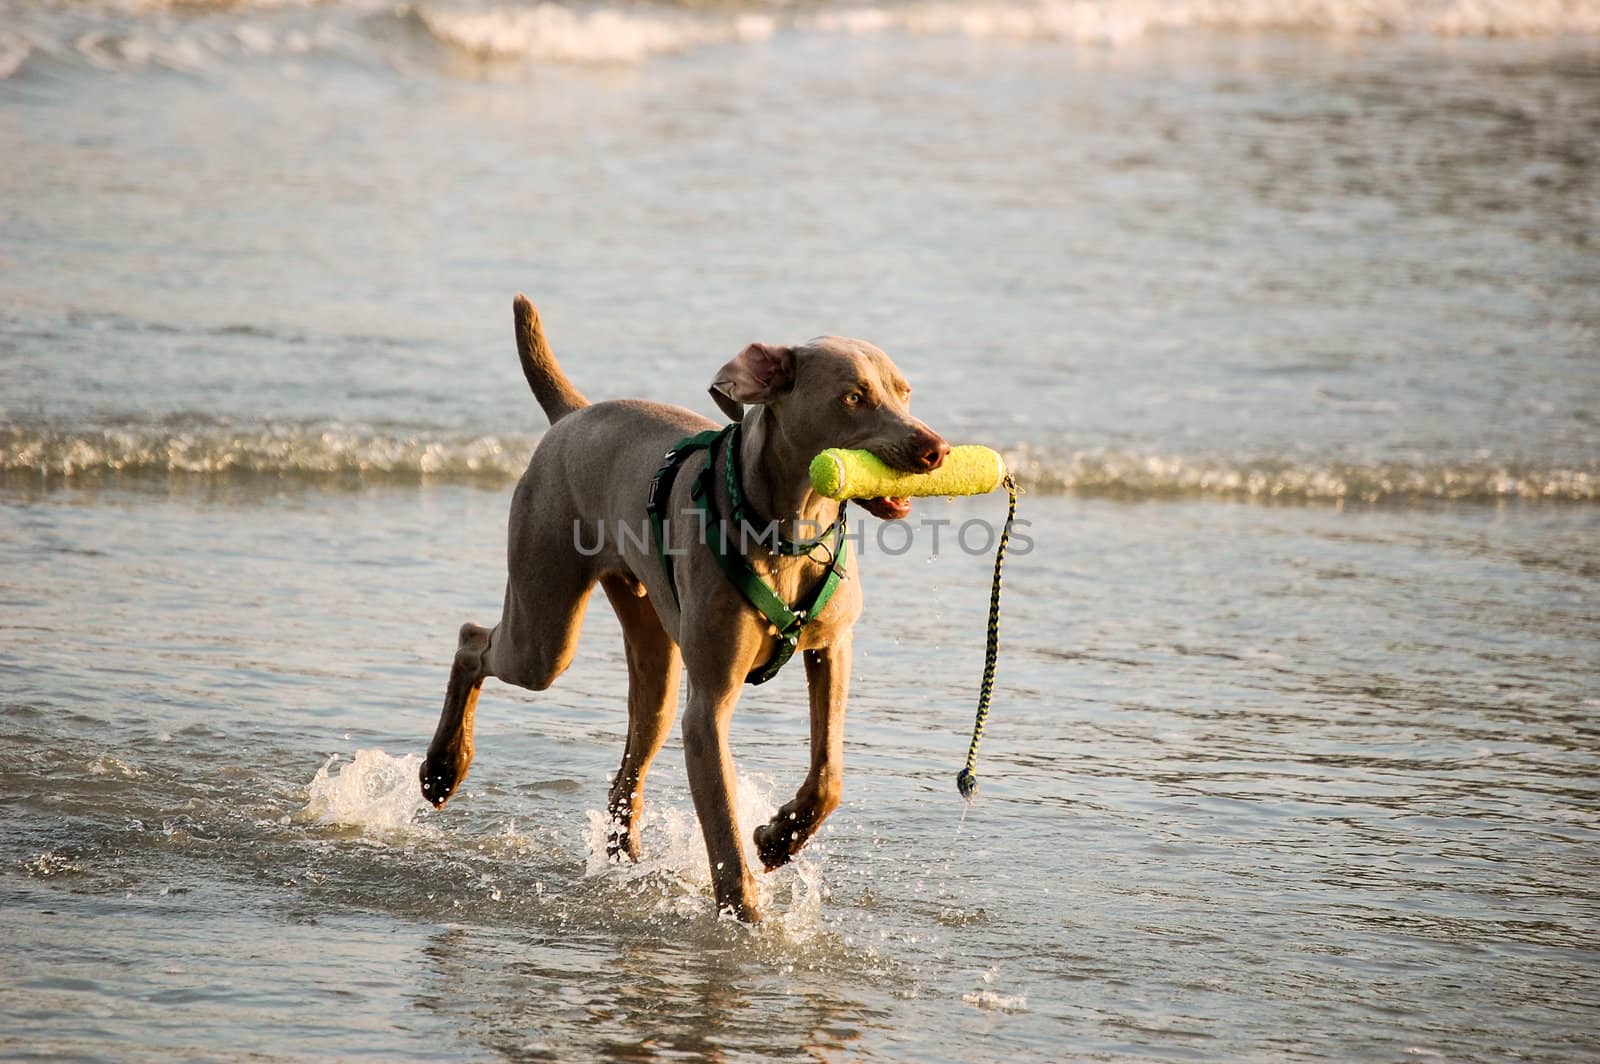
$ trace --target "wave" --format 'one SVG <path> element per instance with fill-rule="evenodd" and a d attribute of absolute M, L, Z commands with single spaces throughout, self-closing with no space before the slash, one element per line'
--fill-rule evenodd
<path fill-rule="evenodd" d="M 372 51 L 373 43 L 344 9 L 329 14 L 312 7 L 317 0 L 268 0 L 264 3 L 143 5 L 70 8 L 16 8 L 0 0 L 0 20 L 21 14 L 12 25 L 0 26 L 0 82 L 12 78 L 39 61 L 51 61 L 113 73 L 158 69 L 190 74 L 213 72 L 241 60 L 335 54 L 355 57 Z"/>
<path fill-rule="evenodd" d="M 332 478 L 353 476 L 380 479 L 512 479 L 524 469 L 537 439 L 531 437 L 455 436 L 425 433 L 403 434 L 340 426 L 275 426 L 259 429 L 232 429 L 220 426 L 171 427 L 152 425 L 107 428 L 83 432 L 0 427 L 0 473 L 56 478 L 158 474 L 228 477 Z"/>
<path fill-rule="evenodd" d="M 671 2 L 504 0 L 100 0 L 65 6 L 43 0 L 0 0 L 0 80 L 12 77 L 37 55 L 74 59 L 99 69 L 119 71 L 155 67 L 194 72 L 234 60 L 275 56 L 388 54 L 396 23 L 438 46 L 479 59 L 557 64 L 629 64 L 709 46 L 758 43 L 783 33 L 859 36 L 886 34 L 944 35 L 1118 46 L 1165 33 L 1277 31 L 1339 35 L 1420 35 L 1442 37 L 1564 37 L 1600 35 L 1600 0 L 993 0 L 983 3 L 925 0 L 873 3 L 754 0 L 708 5 L 698 0 Z"/>
<path fill-rule="evenodd" d="M 18 71 L 27 60 L 33 49 L 31 42 L 16 34 L 5 29 L 0 29 L 0 81 L 8 79 Z"/>
<path fill-rule="evenodd" d="M 537 436 L 393 432 L 342 426 L 276 426 L 249 430 L 216 425 L 177 426 L 154 424 L 80 431 L 0 427 L 0 475 L 11 481 L 82 483 L 143 477 L 372 482 L 477 482 L 499 487 L 520 477 L 537 442 Z M 1254 501 L 1359 502 L 1540 500 L 1600 504 L 1600 461 L 1571 467 L 1475 460 L 1436 463 L 1320 461 L 1271 458 L 1236 459 L 1093 449 L 1057 453 L 1023 445 L 1006 449 L 1006 459 L 1024 489 L 1036 493 L 1132 498 L 1205 497 Z"/>
<path fill-rule="evenodd" d="M 933 2 L 874 5 L 838 4 L 785 9 L 719 10 L 661 5 L 570 6 L 551 2 L 474 7 L 422 2 L 399 10 L 439 42 L 482 58 L 578 63 L 631 62 L 708 45 L 764 41 L 781 31 L 859 36 L 898 33 L 1122 45 L 1159 33 L 1186 31 L 1286 31 L 1346 35 L 1515 36 L 1600 35 L 1600 0 L 1040 0 L 998 3 Z"/>
<path fill-rule="evenodd" d="M 819 14 L 807 20 L 820 29 L 869 32 L 897 29 L 920 33 L 944 33 L 1097 43 L 1125 43 L 1154 33 L 1187 30 L 1295 31 L 1359 35 L 1420 34 L 1443 36 L 1532 36 L 1600 33 L 1600 4 L 1590 0 L 1041 0 L 1037 2 L 980 4 L 940 3 L 860 8 Z"/>
<path fill-rule="evenodd" d="M 715 44 L 756 42 L 768 39 L 776 32 L 777 22 L 771 16 L 757 13 L 733 13 L 712 17 L 666 8 L 576 8 L 544 2 L 527 6 L 468 9 L 421 5 L 403 8 L 401 12 L 439 42 L 482 58 L 532 60 L 563 63 L 624 63 Z"/>
<path fill-rule="evenodd" d="M 1092 450 L 1063 455 L 1036 454 L 1026 447 L 1007 452 L 1007 461 L 1022 485 L 1037 492 L 1136 498 L 1197 496 L 1252 500 L 1316 502 L 1466 501 L 1533 500 L 1591 503 L 1600 502 L 1600 462 L 1577 468 L 1476 460 L 1440 463 L 1315 461 L 1268 458 L 1228 459 Z"/>

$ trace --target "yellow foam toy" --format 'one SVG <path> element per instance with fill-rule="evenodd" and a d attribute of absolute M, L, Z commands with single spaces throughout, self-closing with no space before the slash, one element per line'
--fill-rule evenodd
<path fill-rule="evenodd" d="M 910 474 L 894 471 L 875 455 L 866 450 L 829 449 L 816 456 L 809 468 L 811 482 L 818 493 L 833 499 L 917 496 L 985 495 L 1004 483 L 1007 471 L 1003 458 L 996 451 L 978 444 L 953 447 L 940 468 L 930 473 Z"/>

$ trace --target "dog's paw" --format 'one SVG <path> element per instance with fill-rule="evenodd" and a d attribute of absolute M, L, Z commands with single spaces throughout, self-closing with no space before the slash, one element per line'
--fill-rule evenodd
<path fill-rule="evenodd" d="M 641 852 L 638 833 L 629 822 L 624 822 L 618 815 L 614 815 L 607 828 L 606 847 L 607 858 L 610 863 L 636 863 L 640 860 Z"/>
<path fill-rule="evenodd" d="M 442 808 L 455 791 L 460 781 L 460 777 L 454 766 L 447 761 L 433 758 L 430 754 L 424 761 L 419 771 L 419 778 L 423 797 L 436 808 Z"/>
<path fill-rule="evenodd" d="M 794 821 L 786 821 L 781 824 L 771 823 L 759 826 L 753 834 L 758 854 L 766 871 L 771 872 L 787 864 L 801 847 L 804 841 L 799 835 Z"/>

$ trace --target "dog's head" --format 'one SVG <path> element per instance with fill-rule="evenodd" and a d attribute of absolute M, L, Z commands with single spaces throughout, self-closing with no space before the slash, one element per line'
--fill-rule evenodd
<path fill-rule="evenodd" d="M 743 419 L 745 405 L 762 405 L 790 442 L 810 456 L 833 447 L 869 450 L 896 471 L 910 473 L 928 472 L 940 467 L 950 449 L 946 441 L 910 412 L 911 387 L 884 351 L 862 340 L 824 335 L 794 348 L 753 343 L 719 370 L 709 392 L 722 409 L 735 421 Z M 896 497 L 858 500 L 870 512 L 883 519 L 901 519 L 910 513 L 910 500 Z"/>

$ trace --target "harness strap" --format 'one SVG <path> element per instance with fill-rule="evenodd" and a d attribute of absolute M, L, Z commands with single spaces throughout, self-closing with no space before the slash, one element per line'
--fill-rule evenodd
<path fill-rule="evenodd" d="M 774 554 L 799 557 L 809 555 L 823 544 L 824 540 L 842 528 L 846 520 L 846 506 L 841 504 L 834 524 L 811 539 L 791 540 L 783 536 L 776 521 L 764 522 L 747 503 L 743 493 L 739 475 L 742 433 L 733 433 L 730 438 L 728 459 L 724 464 L 724 484 L 731 510 L 730 517 L 735 524 L 768 529 L 759 539 Z"/>
<path fill-rule="evenodd" d="M 712 429 L 681 439 L 666 453 L 662 464 L 653 475 L 647 499 L 646 508 L 659 557 L 676 605 L 679 599 L 675 579 L 673 556 L 667 552 L 664 515 L 679 468 L 691 453 L 700 449 L 710 449 L 718 438 L 729 430 Z"/>
<path fill-rule="evenodd" d="M 773 678 L 794 654 L 804 625 L 828 604 L 839 585 L 848 551 L 843 511 L 831 530 L 833 534 L 828 572 L 804 605 L 792 609 L 728 542 L 728 529 L 715 503 L 715 445 L 724 435 L 730 438 L 725 458 L 730 495 L 735 504 L 736 523 L 742 515 L 742 493 L 738 491 L 737 474 L 738 424 L 722 430 L 708 430 L 680 441 L 668 453 L 653 478 L 646 506 L 657 547 L 675 602 L 678 598 L 671 555 L 667 553 L 664 514 L 679 468 L 695 450 L 707 450 L 707 462 L 691 489 L 691 495 L 707 518 L 707 533 L 715 528 L 715 539 L 707 538 L 706 546 L 732 585 L 776 628 L 779 640 L 771 659 L 748 673 L 746 682 L 756 686 Z M 802 553 L 821 547 L 821 536 Z"/>
<path fill-rule="evenodd" d="M 831 560 L 827 574 L 804 605 L 792 609 L 728 542 L 728 531 L 716 506 L 712 485 L 715 477 L 712 456 L 708 454 L 707 465 L 694 484 L 693 495 L 707 514 L 709 528 L 715 528 L 715 538 L 707 543 L 714 558 L 729 580 L 776 629 L 779 641 L 772 656 L 765 665 L 753 669 L 746 677 L 747 684 L 758 685 L 772 679 L 794 654 L 804 625 L 828 605 L 842 578 L 841 569 L 847 557 L 848 547 L 842 522 L 836 525 Z"/>

